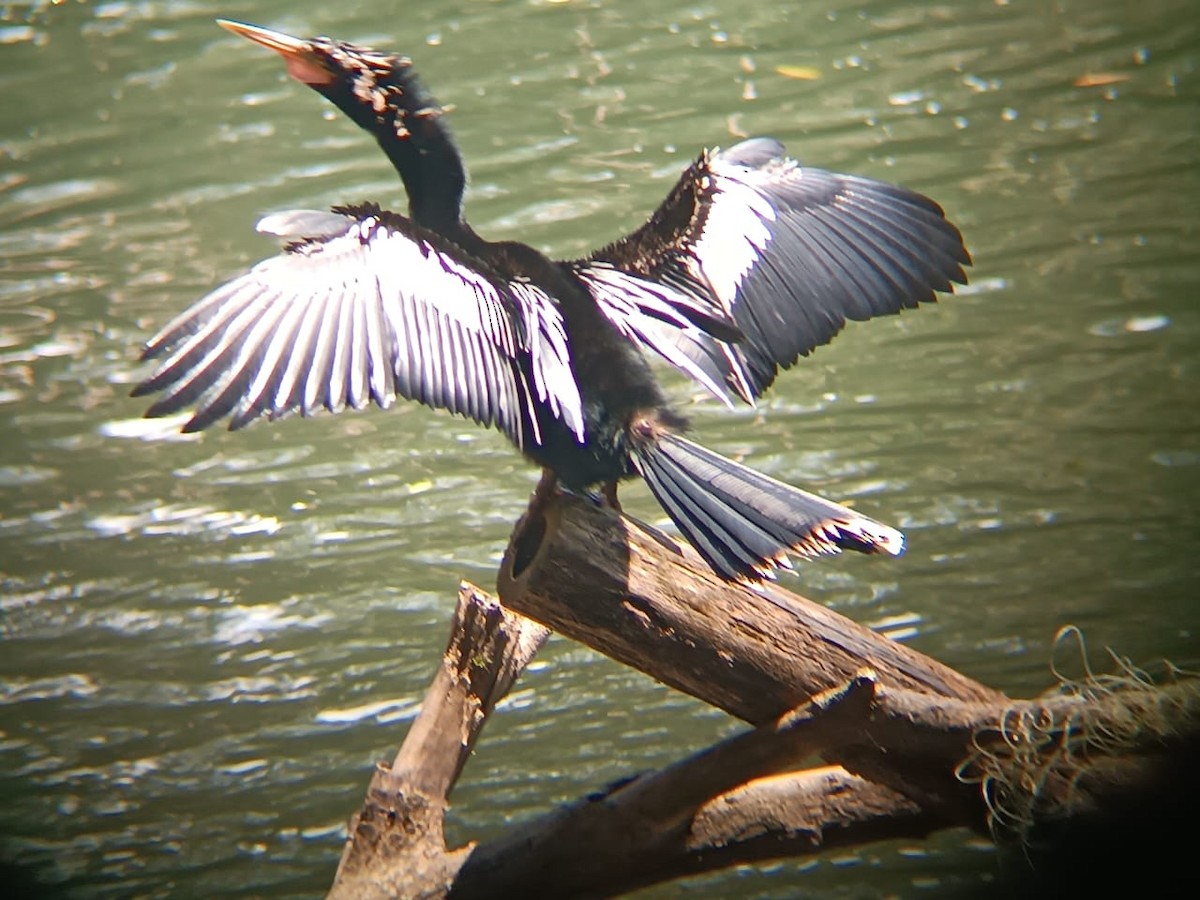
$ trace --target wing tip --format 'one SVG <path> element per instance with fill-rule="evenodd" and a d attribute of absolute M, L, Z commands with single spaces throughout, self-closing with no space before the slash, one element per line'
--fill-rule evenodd
<path fill-rule="evenodd" d="M 856 517 L 845 521 L 830 523 L 837 534 L 836 542 L 839 547 L 869 554 L 885 554 L 895 557 L 901 557 L 907 551 L 907 537 L 899 530 L 865 517 Z"/>

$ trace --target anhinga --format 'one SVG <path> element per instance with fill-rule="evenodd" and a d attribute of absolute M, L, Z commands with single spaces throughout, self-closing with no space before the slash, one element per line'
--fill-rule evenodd
<path fill-rule="evenodd" d="M 150 339 L 143 356 L 162 363 L 133 393 L 165 392 L 146 413 L 155 417 L 194 407 L 185 431 L 199 430 L 228 415 L 234 430 L 257 418 L 389 404 L 399 395 L 494 425 L 545 471 L 539 490 L 601 488 L 612 503 L 618 480 L 640 475 L 683 535 L 721 576 L 735 581 L 767 577 L 793 553 L 808 556 L 845 549 L 900 554 L 903 534 L 849 509 L 755 472 L 681 437 L 688 423 L 669 404 L 646 359 L 647 350 L 679 368 L 724 402 L 753 402 L 783 369 L 834 337 L 845 323 L 913 307 L 964 281 L 970 259 L 959 233 L 934 201 L 897 185 L 800 166 L 775 139 L 759 138 L 698 156 L 644 226 L 585 258 L 558 262 L 521 243 L 484 241 L 462 216 L 465 169 L 440 107 L 418 79 L 410 60 L 323 37 L 305 40 L 244 23 L 220 21 L 225 28 L 280 53 L 291 76 L 321 93 L 375 138 L 402 178 L 410 204 L 407 217 L 370 204 L 269 215 L 257 227 L 286 241 L 286 250 L 212 292 Z"/>

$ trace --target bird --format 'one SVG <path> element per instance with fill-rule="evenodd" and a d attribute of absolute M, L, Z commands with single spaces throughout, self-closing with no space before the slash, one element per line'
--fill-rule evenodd
<path fill-rule="evenodd" d="M 256 228 L 282 242 L 282 250 L 211 292 L 164 326 L 143 348 L 142 358 L 158 365 L 132 392 L 135 397 L 159 394 L 145 414 L 154 417 L 193 411 L 182 431 L 199 431 L 227 417 L 232 430 L 256 420 L 389 405 L 403 397 L 497 428 L 542 471 L 534 502 L 566 489 L 620 510 L 617 483 L 640 476 L 679 532 L 722 580 L 751 584 L 774 578 L 793 561 L 848 550 L 899 556 L 906 546 L 902 532 L 833 501 L 767 476 L 689 439 L 689 421 L 669 400 L 650 363 L 653 358 L 679 370 L 727 406 L 755 403 L 783 370 L 833 338 L 846 324 L 915 307 L 966 283 L 971 259 L 959 230 L 934 200 L 896 184 L 802 165 L 774 138 L 758 137 L 698 153 L 644 224 L 584 257 L 559 261 L 520 241 L 483 239 L 465 218 L 466 167 L 443 108 L 424 85 L 410 58 L 326 37 L 300 38 L 259 26 L 221 18 L 219 25 L 280 55 L 291 77 L 317 91 L 373 137 L 396 170 L 407 194 L 407 213 L 392 212 L 373 202 L 268 214 Z"/>

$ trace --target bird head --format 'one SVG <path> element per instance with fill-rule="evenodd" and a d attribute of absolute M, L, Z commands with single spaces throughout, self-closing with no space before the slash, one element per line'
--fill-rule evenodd
<path fill-rule="evenodd" d="M 462 202 L 467 174 L 452 136 L 444 120 L 444 110 L 423 85 L 407 57 L 388 54 L 325 37 L 302 39 L 258 26 L 223 19 L 218 21 L 222 27 L 278 53 L 285 61 L 289 75 L 325 96 L 362 128 L 373 135 L 402 178 L 409 197 L 409 216 L 421 226 L 462 233 Z"/>
<path fill-rule="evenodd" d="M 390 130 L 391 137 L 404 140 L 426 120 L 440 116 L 443 111 L 416 79 L 410 58 L 380 52 L 326 37 L 303 39 L 259 26 L 219 18 L 218 23 L 226 29 L 276 52 L 284 59 L 289 75 L 322 94 L 362 127 L 377 134 Z"/>

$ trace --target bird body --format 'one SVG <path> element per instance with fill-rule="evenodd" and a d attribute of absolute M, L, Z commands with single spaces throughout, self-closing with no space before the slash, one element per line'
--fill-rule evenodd
<path fill-rule="evenodd" d="M 767 577 L 792 554 L 815 555 L 846 547 L 866 552 L 901 553 L 905 539 L 895 529 L 726 459 L 682 437 L 688 423 L 670 404 L 655 378 L 647 355 L 666 360 L 727 404 L 755 401 L 780 371 L 833 337 L 847 321 L 900 311 L 964 281 L 969 259 L 959 234 L 934 201 L 896 185 L 799 166 L 772 138 L 750 139 L 724 151 L 704 152 L 689 166 L 644 226 L 582 259 L 559 261 L 517 241 L 490 242 L 477 235 L 462 215 L 466 171 L 440 108 L 406 59 L 324 38 L 302 40 L 250 25 L 222 21 L 222 26 L 281 53 L 291 75 L 324 95 L 373 136 L 398 171 L 409 199 L 407 216 L 369 204 L 273 214 L 258 229 L 282 239 L 286 250 L 212 292 L 149 340 L 143 356 L 162 360 L 134 395 L 162 392 L 148 416 L 195 408 L 185 430 L 200 430 L 227 416 L 235 429 L 257 418 L 390 403 L 399 395 L 497 427 L 555 483 L 577 492 L 599 486 L 614 504 L 618 480 L 641 475 L 675 524 L 720 576 L 744 581 Z"/>

